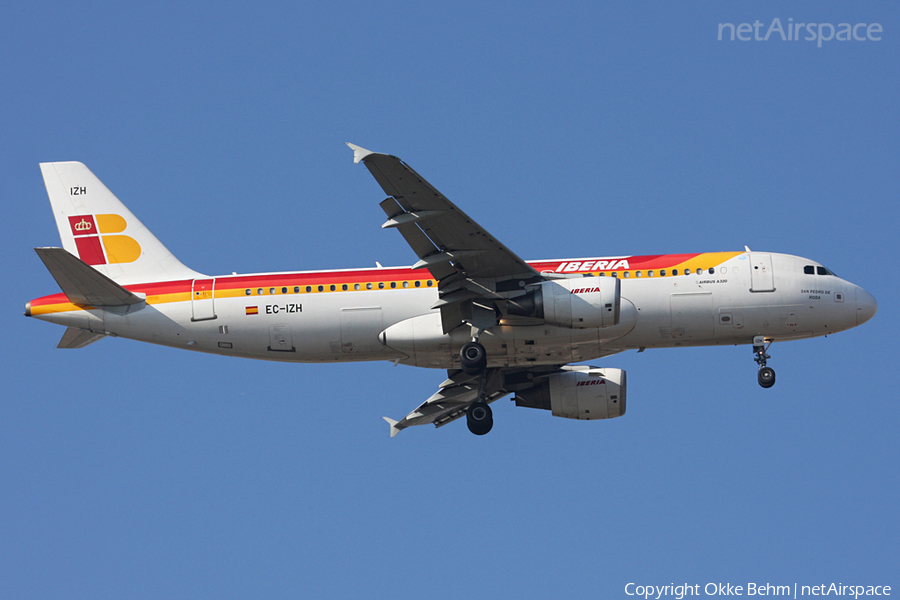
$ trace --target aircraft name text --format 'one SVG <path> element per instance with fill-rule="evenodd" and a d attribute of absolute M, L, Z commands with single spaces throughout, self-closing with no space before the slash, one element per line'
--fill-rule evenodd
<path fill-rule="evenodd" d="M 831 290 L 822 290 L 802 289 L 800 294 L 808 294 L 808 299 L 817 300 L 821 299 L 822 296 L 826 296 L 831 294 Z"/>

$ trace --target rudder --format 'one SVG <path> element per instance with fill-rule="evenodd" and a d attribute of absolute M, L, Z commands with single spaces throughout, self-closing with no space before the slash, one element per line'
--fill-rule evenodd
<path fill-rule="evenodd" d="M 183 265 L 85 165 L 79 162 L 40 163 L 43 177 L 63 246 L 66 250 L 119 284 L 195 278 L 202 275 Z"/>

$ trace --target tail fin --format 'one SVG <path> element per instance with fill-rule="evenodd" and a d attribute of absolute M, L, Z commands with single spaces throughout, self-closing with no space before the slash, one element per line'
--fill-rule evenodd
<path fill-rule="evenodd" d="M 121 202 L 85 165 L 79 162 L 40 163 L 43 177 L 64 248 L 69 252 L 119 284 L 195 278 L 201 275 L 182 264 Z"/>

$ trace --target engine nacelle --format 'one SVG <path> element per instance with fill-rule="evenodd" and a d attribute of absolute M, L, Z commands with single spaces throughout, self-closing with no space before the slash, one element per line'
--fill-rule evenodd
<path fill-rule="evenodd" d="M 512 298 L 508 306 L 509 314 L 541 318 L 549 324 L 570 328 L 603 328 L 618 325 L 620 318 L 621 295 L 620 291 L 621 283 L 618 278 L 608 277 L 584 277 L 568 279 L 545 281 L 538 285 L 535 290 L 523 296 Z"/>
<path fill-rule="evenodd" d="M 624 370 L 612 368 L 590 368 L 585 370 L 580 370 L 554 374 L 536 386 L 518 391 L 514 399 L 517 406 L 551 410 L 554 416 L 584 420 L 594 420 L 618 417 L 624 415 L 626 410 L 626 374 Z"/>
<path fill-rule="evenodd" d="M 440 313 L 434 310 L 433 312 L 408 319 L 392 325 L 380 333 L 378 338 L 381 343 L 388 347 L 408 355 L 416 366 L 431 366 L 431 362 L 439 356 L 445 362 L 450 361 L 451 336 L 443 332 Z"/>

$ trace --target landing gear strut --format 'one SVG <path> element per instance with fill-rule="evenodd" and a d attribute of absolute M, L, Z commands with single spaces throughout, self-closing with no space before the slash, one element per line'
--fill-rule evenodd
<path fill-rule="evenodd" d="M 483 345 L 479 343 L 478 338 L 483 329 L 473 327 L 475 331 L 471 341 L 463 345 L 460 352 L 460 365 L 463 372 L 470 376 L 479 376 L 478 391 L 477 399 L 468 407 L 466 412 L 467 426 L 474 435 L 485 435 L 492 429 L 493 423 L 492 412 L 488 404 L 485 400 L 485 392 L 487 359 L 486 350 Z"/>
<path fill-rule="evenodd" d="M 767 360 L 772 357 L 767 354 L 767 350 L 771 343 L 765 344 L 765 336 L 755 336 L 753 340 L 753 350 L 755 357 L 755 361 L 759 365 L 758 376 L 758 382 L 761 387 L 766 388 L 772 387 L 775 383 L 775 371 L 770 367 L 766 366 Z"/>

